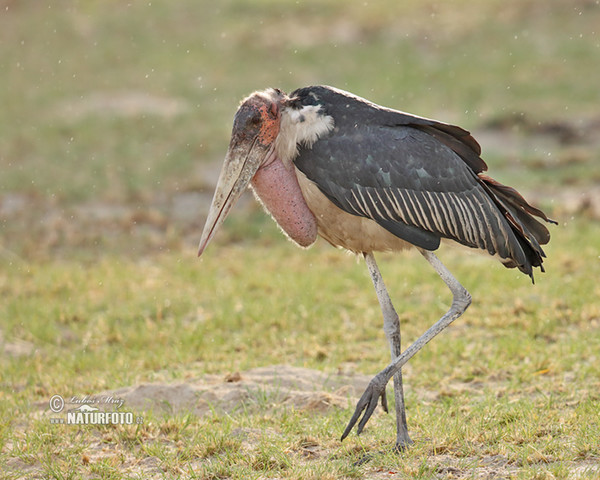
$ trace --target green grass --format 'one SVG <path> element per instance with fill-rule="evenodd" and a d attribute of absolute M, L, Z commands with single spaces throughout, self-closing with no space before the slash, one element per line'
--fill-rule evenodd
<path fill-rule="evenodd" d="M 47 415 L 39 415 L 39 407 L 54 394 L 92 393 L 148 381 L 181 381 L 207 373 L 242 371 L 258 366 L 286 363 L 332 372 L 349 363 L 363 373 L 374 373 L 388 362 L 388 354 L 376 300 L 363 265 L 324 244 L 302 253 L 288 243 L 215 246 L 198 262 L 191 251 L 157 255 L 152 261 L 111 256 L 88 264 L 60 259 L 28 265 L 3 262 L 1 282 L 3 331 L 5 340 L 29 342 L 30 354 L 3 358 L 2 431 L 3 455 L 34 466 L 55 479 L 73 470 L 118 479 L 120 470 L 152 456 L 165 475 L 199 478 L 246 478 L 256 476 L 299 478 L 358 478 L 383 468 L 427 479 L 451 467 L 464 473 L 482 466 L 485 459 L 500 458 L 514 478 L 527 478 L 533 472 L 542 476 L 598 461 L 600 376 L 593 360 L 600 346 L 598 286 L 588 279 L 598 277 L 599 228 L 578 221 L 556 228 L 545 275 L 540 275 L 534 287 L 526 279 L 481 256 L 445 249 L 441 256 L 472 293 L 475 301 L 464 317 L 412 359 L 405 373 L 409 422 L 416 445 L 404 455 L 378 454 L 364 467 L 351 466 L 365 452 L 384 451 L 394 437 L 393 416 L 375 416 L 362 437 L 351 436 L 343 445 L 338 439 L 352 408 L 319 414 L 286 407 L 259 393 L 254 399 L 259 408 L 203 418 L 183 413 L 165 416 L 145 411 L 145 425 L 98 428 L 50 425 Z M 382 256 L 383 271 L 402 317 L 405 344 L 415 338 L 444 311 L 450 299 L 445 287 L 418 255 Z M 575 252 L 568 247 L 577 241 L 586 246 Z M 96 444 L 100 441 L 107 451 L 100 456 Z M 304 444 L 318 449 L 314 457 Z"/>
<path fill-rule="evenodd" d="M 598 184 L 598 144 L 590 126 L 597 118 L 598 5 L 587 1 L 373 2 L 306 1 L 146 2 L 63 1 L 46 4 L 34 1 L 0 2 L 0 405 L 0 470 L 6 478 L 300 478 L 417 478 L 595 478 L 600 457 L 600 375 L 596 364 L 600 342 L 600 227 L 593 211 L 572 212 L 552 199 L 565 186 L 583 192 Z M 227 147 L 232 117 L 241 97 L 256 89 L 276 85 L 288 91 L 312 83 L 332 84 L 392 107 L 453 122 L 485 134 L 494 123 L 485 157 L 493 176 L 537 197 L 561 225 L 553 227 L 545 274 L 536 274 L 536 283 L 490 259 L 459 248 L 442 247 L 440 257 L 474 296 L 468 312 L 410 361 L 404 370 L 409 427 L 416 444 L 401 456 L 388 451 L 394 437 L 394 415 L 375 414 L 362 436 L 338 441 L 354 406 L 319 411 L 292 408 L 267 389 L 253 391 L 248 404 L 226 414 L 218 409 L 203 417 L 186 411 L 139 410 L 143 424 L 100 427 L 50 424 L 47 405 L 51 395 L 85 395 L 148 382 L 189 382 L 211 373 L 219 375 L 282 363 L 335 374 L 340 369 L 373 375 L 390 361 L 377 302 L 364 263 L 321 243 L 306 252 L 294 248 L 256 206 L 240 206 L 199 261 L 194 254 L 206 205 L 193 217 L 174 217 L 176 199 L 185 194 L 211 196 L 214 169 Z M 407 345 L 441 315 L 451 302 L 447 288 L 417 253 L 377 256 L 402 322 L 403 344 Z M 535 131 L 549 122 L 585 130 L 587 134 L 571 143 Z M 355 465 L 366 453 L 374 455 L 369 463 Z"/>

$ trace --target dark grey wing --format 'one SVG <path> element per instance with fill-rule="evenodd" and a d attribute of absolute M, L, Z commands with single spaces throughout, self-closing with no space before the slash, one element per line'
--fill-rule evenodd
<path fill-rule="evenodd" d="M 337 206 L 350 213 L 370 218 L 397 236 L 425 249 L 436 249 L 441 237 L 450 238 L 468 246 L 485 249 L 492 254 L 499 254 L 506 267 L 516 267 L 533 278 L 532 267 L 542 268 L 544 253 L 540 245 L 549 242 L 549 231 L 534 216 L 553 223 L 544 213 L 528 204 L 516 190 L 501 184 L 483 174 L 488 167 L 480 157 L 481 147 L 468 131 L 456 126 L 380 106 L 349 93 L 327 86 L 312 86 L 299 89 L 291 94 L 290 106 L 319 105 L 322 114 L 334 117 L 335 129 L 315 143 L 312 150 L 303 148 L 295 163 L 321 190 Z"/>
<path fill-rule="evenodd" d="M 506 219 L 485 190 L 473 169 L 451 148 L 434 136 L 418 128 L 399 126 L 355 125 L 348 129 L 337 124 L 334 133 L 317 141 L 311 149 L 302 148 L 294 163 L 335 204 L 346 212 L 371 219 L 395 235 L 419 247 L 432 250 L 438 247 L 441 237 L 449 238 L 468 246 L 487 250 L 491 254 L 498 254 L 503 258 L 512 258 L 519 266 L 528 264 L 525 254 Z"/>

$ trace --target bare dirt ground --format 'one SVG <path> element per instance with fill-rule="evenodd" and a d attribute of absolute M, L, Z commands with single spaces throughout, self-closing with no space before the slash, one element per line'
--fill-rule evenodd
<path fill-rule="evenodd" d="M 293 407 L 300 410 L 325 411 L 332 407 L 346 408 L 350 399 L 361 395 L 371 378 L 364 375 L 338 374 L 331 375 L 315 370 L 284 365 L 275 365 L 253 369 L 243 372 L 234 372 L 223 375 L 206 375 L 194 380 L 174 384 L 154 383 L 132 386 L 104 393 L 123 399 L 129 408 L 144 410 L 149 409 L 157 411 L 192 412 L 199 416 L 214 412 L 232 413 L 241 408 L 262 408 L 270 404 L 278 404 Z"/>

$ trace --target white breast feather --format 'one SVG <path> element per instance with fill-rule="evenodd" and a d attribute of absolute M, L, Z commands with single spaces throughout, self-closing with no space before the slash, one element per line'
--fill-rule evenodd
<path fill-rule="evenodd" d="M 334 126 L 334 121 L 332 117 L 320 114 L 320 107 L 315 105 L 308 105 L 299 110 L 289 108 L 282 110 L 281 115 L 279 134 L 275 142 L 275 148 L 278 156 L 283 163 L 289 168 L 293 159 L 295 158 L 298 152 L 298 144 L 309 148 L 324 134 L 330 131 Z"/>

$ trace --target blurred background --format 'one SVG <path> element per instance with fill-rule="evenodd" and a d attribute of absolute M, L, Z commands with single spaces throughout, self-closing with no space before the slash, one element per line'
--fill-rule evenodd
<path fill-rule="evenodd" d="M 600 5 L 598 0 L 388 0 L 351 2 L 339 0 L 143 0 L 0 0 L 0 472 L 28 471 L 32 478 L 123 478 L 123 470 L 140 474 L 130 478 L 178 478 L 183 468 L 207 473 L 193 478 L 273 478 L 274 457 L 291 478 L 359 478 L 366 467 L 382 474 L 396 468 L 406 478 L 443 478 L 585 478 L 569 472 L 594 466 L 587 478 L 598 478 L 600 302 L 600 189 Z M 204 416 L 173 410 L 169 396 L 157 398 L 167 413 L 144 411 L 145 425 L 78 428 L 48 422 L 50 397 L 95 394 L 146 384 L 194 385 L 208 373 L 235 383 L 251 368 L 286 364 L 305 369 L 306 375 L 374 373 L 389 361 L 379 308 L 365 267 L 321 242 L 303 253 L 287 242 L 249 194 L 238 204 L 200 260 L 196 249 L 240 100 L 255 90 L 274 86 L 288 92 L 312 84 L 329 84 L 393 108 L 469 128 L 481 144 L 491 177 L 516 188 L 560 223 L 552 227 L 545 275 L 537 274 L 535 288 L 527 277 L 467 248 L 440 248 L 440 258 L 474 296 L 469 312 L 404 366 L 410 428 L 418 441 L 408 454 L 360 468 L 351 466 L 368 450 L 387 451 L 394 427 L 392 415 L 371 421 L 367 435 L 338 442 L 350 410 L 333 408 L 322 417 L 310 410 L 291 411 L 266 395 L 258 396 L 255 411 L 242 404 L 236 414 Z M 448 289 L 416 252 L 377 257 L 401 317 L 404 343 L 416 338 L 449 306 Z M 231 437 L 241 424 L 265 434 L 257 449 Z M 477 464 L 492 472 L 487 477 L 470 471 Z"/>
<path fill-rule="evenodd" d="M 499 0 L 446 2 L 429 0 L 349 2 L 331 0 L 283 1 L 80 1 L 1 0 L 0 5 L 0 256 L 32 258 L 61 255 L 95 255 L 109 251 L 144 255 L 164 249 L 195 248 L 228 141 L 232 119 L 241 98 L 257 89 L 276 86 L 288 92 L 310 84 L 330 84 L 390 107 L 460 125 L 472 131 L 481 144 L 492 176 L 515 186 L 562 220 L 579 214 L 599 219 L 600 115 L 599 111 L 600 7 L 596 0 Z M 269 221 L 252 202 L 237 209 L 245 214 L 244 222 L 230 221 L 220 241 L 261 238 Z"/>

